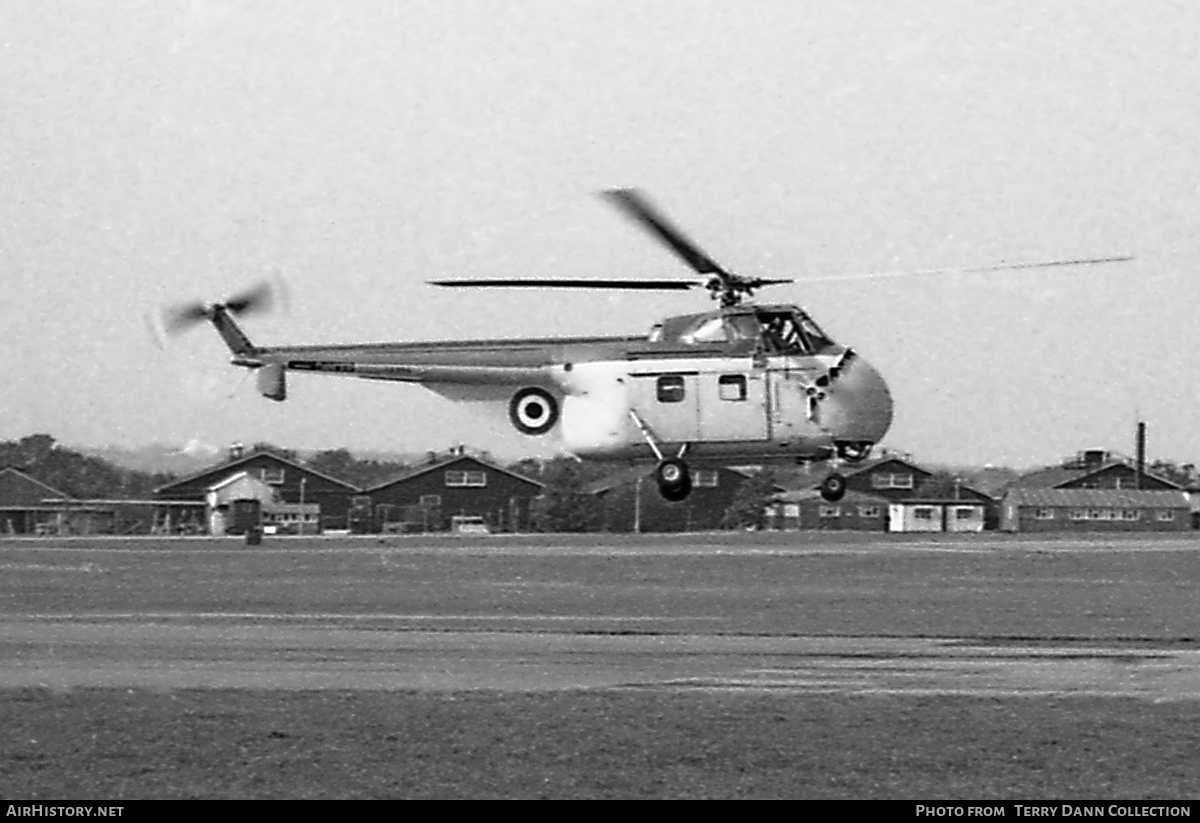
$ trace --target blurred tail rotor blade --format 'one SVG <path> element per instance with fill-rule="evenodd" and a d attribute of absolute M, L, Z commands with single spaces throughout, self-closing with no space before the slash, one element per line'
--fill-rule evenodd
<path fill-rule="evenodd" d="M 209 315 L 209 308 L 203 303 L 197 301 L 192 303 L 181 304 L 163 309 L 159 316 L 162 329 L 167 335 L 176 335 L 207 319 Z"/>
<path fill-rule="evenodd" d="M 236 315 L 266 311 L 279 301 L 277 286 L 272 281 L 267 280 L 240 294 L 235 296 L 224 302 L 225 308 Z"/>

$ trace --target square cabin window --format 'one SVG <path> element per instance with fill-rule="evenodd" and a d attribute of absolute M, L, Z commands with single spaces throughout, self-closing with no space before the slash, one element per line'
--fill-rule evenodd
<path fill-rule="evenodd" d="M 719 474 L 717 470 L 698 469 L 693 471 L 693 487 L 705 487 L 714 488 L 718 486 L 719 482 Z"/>
<path fill-rule="evenodd" d="M 1055 515 L 1055 510 L 1051 507 L 1043 507 L 1036 510 L 1036 518 L 1040 520 L 1053 520 Z"/>
<path fill-rule="evenodd" d="M 739 374 L 737 375 L 720 375 L 718 382 L 720 399 L 726 401 L 745 401 L 747 397 L 747 390 L 746 377 Z"/>
<path fill-rule="evenodd" d="M 1159 510 L 1156 516 L 1156 520 L 1162 522 L 1174 521 L 1174 511 L 1170 510 Z"/>
<path fill-rule="evenodd" d="M 660 403 L 673 403 L 682 402 L 685 396 L 684 379 L 682 375 L 665 375 L 659 377 L 657 381 L 657 398 Z"/>
<path fill-rule="evenodd" d="M 917 507 L 913 509 L 913 516 L 919 520 L 933 520 L 935 511 L 932 507 Z"/>

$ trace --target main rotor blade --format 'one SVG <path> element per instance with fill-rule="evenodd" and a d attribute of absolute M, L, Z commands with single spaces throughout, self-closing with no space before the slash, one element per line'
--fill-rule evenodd
<path fill-rule="evenodd" d="M 643 280 L 587 279 L 571 280 L 561 279 L 467 279 L 459 280 L 427 281 L 431 285 L 443 287 L 519 287 L 552 288 L 619 289 L 634 290 L 687 290 L 698 287 L 704 284 L 694 281 L 672 280 Z"/>
<path fill-rule="evenodd" d="M 657 211 L 637 189 L 613 189 L 600 193 L 668 246 L 698 274 L 715 274 L 723 280 L 731 277 L 731 273 L 723 268 L 704 252 L 665 217 Z"/>
<path fill-rule="evenodd" d="M 1005 263 L 979 267 L 958 267 L 938 269 L 907 271 L 890 271 L 861 273 L 837 276 L 833 275 L 804 278 L 796 282 L 803 284 L 818 282 L 832 282 L 880 278 L 918 276 L 948 274 L 960 274 L 1084 265 L 1099 265 L 1132 261 L 1136 257 L 1130 256 L 1103 257 L 1031 262 Z"/>

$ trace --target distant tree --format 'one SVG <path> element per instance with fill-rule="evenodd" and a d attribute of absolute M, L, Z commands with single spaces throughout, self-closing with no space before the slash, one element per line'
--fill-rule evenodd
<path fill-rule="evenodd" d="M 722 527 L 727 529 L 764 528 L 766 524 L 765 510 L 776 489 L 776 477 L 774 472 L 768 469 L 759 472 L 745 479 L 739 486 L 722 519 Z"/>
<path fill-rule="evenodd" d="M 358 462 L 346 448 L 339 448 L 319 452 L 307 461 L 307 465 L 314 470 L 338 479 L 348 480 L 354 473 L 355 466 Z"/>
<path fill-rule="evenodd" d="M 1185 488 L 1189 488 L 1196 483 L 1196 468 L 1194 464 L 1188 463 L 1180 464 L 1164 459 L 1158 459 L 1151 462 L 1147 467 L 1148 472 L 1170 481 Z"/>
<path fill-rule="evenodd" d="M 43 433 L 39 433 L 24 437 L 16 441 L 7 441 L 0 445 L 0 464 L 16 466 L 25 470 L 32 469 L 49 458 L 56 447 L 56 442 L 53 436 Z"/>
<path fill-rule="evenodd" d="M 603 525 L 603 509 L 596 497 L 584 491 L 585 486 L 597 477 L 594 471 L 569 458 L 560 458 L 547 463 L 541 480 L 545 485 L 542 496 L 535 500 L 532 509 L 532 516 L 537 530 L 547 532 L 580 532 L 597 530 Z"/>
<path fill-rule="evenodd" d="M 535 458 L 524 458 L 516 462 L 506 466 L 507 470 L 534 480 L 540 480 L 545 465 L 543 461 Z"/>
<path fill-rule="evenodd" d="M 57 444 L 54 437 L 47 434 L 35 434 L 13 441 L 0 442 L 0 465 L 11 465 L 21 469 L 39 481 L 59 490 L 69 496 L 79 498 L 131 499 L 148 496 L 153 489 L 168 482 L 172 478 L 170 474 L 145 472 L 118 467 L 101 458 L 88 456 Z"/>

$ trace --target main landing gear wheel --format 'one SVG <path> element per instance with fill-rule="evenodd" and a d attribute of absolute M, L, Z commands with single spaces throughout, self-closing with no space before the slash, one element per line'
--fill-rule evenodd
<path fill-rule="evenodd" d="M 823 499 L 829 502 L 836 502 L 842 499 L 846 493 L 847 487 L 846 480 L 844 476 L 835 472 L 828 475 L 822 482 L 820 486 L 820 493 Z"/>
<path fill-rule="evenodd" d="M 689 469 L 684 461 L 678 458 L 665 458 L 655 467 L 655 479 L 658 485 L 660 494 L 663 498 L 671 502 L 679 502 L 685 499 L 690 493 L 692 489 L 692 482 Z"/>

